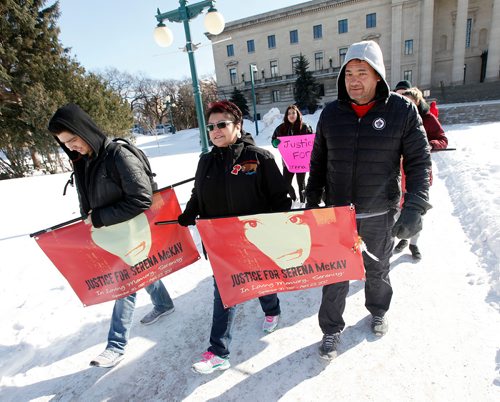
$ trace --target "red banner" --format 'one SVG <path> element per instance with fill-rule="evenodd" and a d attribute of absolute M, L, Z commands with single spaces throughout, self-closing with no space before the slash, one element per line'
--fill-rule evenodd
<path fill-rule="evenodd" d="M 197 261 L 200 257 L 190 233 L 188 229 L 177 224 L 167 225 L 155 225 L 154 222 L 176 219 L 181 212 L 174 189 L 166 189 L 153 194 L 153 204 L 147 211 L 128 221 L 107 227 L 96 228 L 82 221 L 59 229 L 38 235 L 35 239 L 44 252 L 67 280 L 84 305 L 91 305 L 122 298 L 143 288 L 157 280 Z"/>
<path fill-rule="evenodd" d="M 197 227 L 206 248 L 223 303 L 227 306 L 232 306 L 247 300 L 273 293 L 311 288 L 342 281 L 364 279 L 364 266 L 356 227 L 355 212 L 351 207 L 332 207 L 306 210 L 294 210 L 286 212 L 213 219 L 201 219 L 197 221 Z"/>

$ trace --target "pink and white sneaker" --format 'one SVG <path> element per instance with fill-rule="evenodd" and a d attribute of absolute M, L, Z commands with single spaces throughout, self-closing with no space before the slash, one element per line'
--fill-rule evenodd
<path fill-rule="evenodd" d="M 202 374 L 209 374 L 213 372 L 218 370 L 222 371 L 227 369 L 231 366 L 228 358 L 223 358 L 216 355 L 209 351 L 202 354 L 202 360 L 192 365 L 192 369 L 196 372 Z"/>
<path fill-rule="evenodd" d="M 275 315 L 277 316 L 265 316 L 265 318 L 262 326 L 262 330 L 267 333 L 270 333 L 274 331 L 278 325 L 279 321 L 280 315 Z"/>

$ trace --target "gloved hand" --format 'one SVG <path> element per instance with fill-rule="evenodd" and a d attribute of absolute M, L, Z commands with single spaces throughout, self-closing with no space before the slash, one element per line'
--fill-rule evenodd
<path fill-rule="evenodd" d="M 392 236 L 401 239 L 409 239 L 422 230 L 422 215 L 421 210 L 411 207 L 404 207 L 399 218 L 393 227 L 392 232 Z"/>
<path fill-rule="evenodd" d="M 195 218 L 191 216 L 186 214 L 187 213 L 182 213 L 177 218 L 179 225 L 186 227 L 190 225 L 195 225 Z"/>
<path fill-rule="evenodd" d="M 281 140 L 277 138 L 276 138 L 272 140 L 272 145 L 274 148 L 278 148 L 278 146 L 281 142 Z"/>

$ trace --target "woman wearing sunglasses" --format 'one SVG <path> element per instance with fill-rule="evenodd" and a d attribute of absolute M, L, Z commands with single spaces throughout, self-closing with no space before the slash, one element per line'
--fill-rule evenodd
<path fill-rule="evenodd" d="M 205 218 L 246 215 L 269 212 L 288 211 L 291 206 L 291 201 L 287 194 L 288 188 L 271 153 L 256 146 L 252 136 L 242 129 L 243 122 L 241 110 L 233 102 L 222 100 L 210 104 L 207 113 L 207 130 L 211 141 L 214 145 L 210 152 L 201 156 L 198 164 L 193 191 L 184 211 L 178 218 L 179 224 L 185 226 L 194 225 L 196 217 Z M 235 307 L 224 308 L 217 285 L 214 279 L 214 301 L 212 327 L 210 337 L 210 347 L 203 355 L 202 360 L 192 365 L 193 370 L 199 373 L 206 374 L 229 368 L 229 346 L 231 339 L 231 329 L 236 311 Z M 280 304 L 276 293 L 258 298 L 265 316 L 262 326 L 264 332 L 273 332 L 278 324 L 280 312 Z"/>

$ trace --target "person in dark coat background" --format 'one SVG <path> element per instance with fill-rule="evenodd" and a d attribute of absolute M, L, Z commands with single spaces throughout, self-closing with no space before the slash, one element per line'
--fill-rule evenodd
<path fill-rule="evenodd" d="M 310 172 L 306 190 L 307 207 L 316 207 L 320 204 L 323 193 L 326 189 L 326 205 L 340 206 L 355 204 L 357 229 L 371 256 L 363 252 L 363 258 L 366 272 L 365 295 L 365 306 L 371 314 L 371 330 L 377 337 L 388 333 L 387 315 L 393 292 L 389 277 L 390 263 L 395 236 L 408 239 L 420 230 L 422 216 L 431 207 L 428 201 L 429 175 L 431 164 L 429 148 L 422 122 L 414 105 L 403 97 L 391 92 L 385 78 L 385 69 L 382 53 L 377 43 L 373 41 L 364 41 L 350 45 L 337 80 L 338 99 L 327 105 L 322 112 L 318 121 L 310 165 Z M 336 357 L 340 334 L 346 325 L 342 317 L 350 284 L 346 281 L 325 286 L 318 316 L 320 327 L 324 335 L 319 348 L 320 357 L 328 360 Z M 399 186 L 400 158 L 404 157 L 404 168 L 407 174 L 407 193 L 401 215 L 395 224 L 394 219 L 401 195 Z"/>
<path fill-rule="evenodd" d="M 287 186 L 271 153 L 256 146 L 252 137 L 242 129 L 243 120 L 241 110 L 233 103 L 226 100 L 210 103 L 207 113 L 207 130 L 214 145 L 210 152 L 201 156 L 196 170 L 194 188 L 184 211 L 177 219 L 182 226 L 194 225 L 196 218 L 213 218 L 234 215 L 246 215 L 259 213 L 289 211 L 292 202 L 287 195 Z M 214 298 L 212 327 L 210 337 L 210 347 L 203 355 L 202 360 L 193 364 L 192 369 L 199 373 L 206 374 L 229 368 L 229 346 L 232 338 L 231 331 L 237 307 L 224 308 L 217 285 L 214 278 Z M 274 331 L 279 322 L 280 304 L 276 293 L 258 298 L 265 315 L 262 328 L 265 333 Z"/>
<path fill-rule="evenodd" d="M 395 88 L 394 91 L 395 92 L 401 94 L 405 91 L 411 88 L 412 86 L 411 82 L 407 80 L 402 80 L 397 83 Z"/>
<path fill-rule="evenodd" d="M 113 225 L 130 220 L 147 210 L 152 204 L 152 186 L 143 164 L 132 152 L 121 146 L 114 152 L 110 151 L 111 140 L 101 131 L 87 113 L 75 104 L 67 104 L 57 110 L 50 120 L 48 128 L 72 162 L 80 205 L 81 214 L 88 217 L 84 220 L 96 228 Z M 129 338 L 135 306 L 136 292 L 126 297 L 115 301 L 106 350 L 90 362 L 91 366 L 112 367 L 121 362 Z M 157 281 L 146 287 L 154 306 L 152 311 L 142 318 L 141 323 L 146 325 L 154 323 L 162 316 L 168 315 L 174 311 L 174 305 L 162 281 Z M 108 175 L 106 167 L 109 164 L 115 165 L 119 180 Z"/>
<path fill-rule="evenodd" d="M 436 116 L 431 112 L 429 106 L 424 99 L 422 92 L 417 87 L 413 87 L 401 93 L 401 94 L 411 100 L 417 107 L 420 116 L 421 116 L 431 150 L 446 149 L 448 145 L 448 140 L 445 134 L 444 130 Z M 420 260 L 422 257 L 419 247 L 416 245 L 421 232 L 419 232 L 411 237 L 409 241 L 405 239 L 401 239 L 394 249 L 395 252 L 402 252 L 409 244 L 409 248 L 414 260 Z M 402 168 L 402 185 L 401 185 L 403 193 L 406 191 L 404 170 Z M 432 173 L 431 171 L 430 184 L 432 184 Z"/>
<path fill-rule="evenodd" d="M 312 128 L 307 124 L 303 122 L 302 114 L 296 105 L 289 105 L 284 113 L 283 123 L 277 126 L 272 136 L 272 144 L 276 149 L 281 141 L 277 137 L 297 135 L 308 134 L 312 134 L 313 132 Z M 293 173 L 289 171 L 284 162 L 283 163 L 283 175 L 288 186 L 289 190 L 289 194 L 293 202 L 297 200 L 296 194 L 292 184 L 293 177 L 296 176 L 299 192 L 299 199 L 301 203 L 305 203 L 305 181 L 306 173 Z"/>

